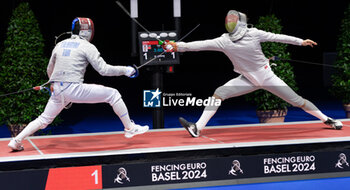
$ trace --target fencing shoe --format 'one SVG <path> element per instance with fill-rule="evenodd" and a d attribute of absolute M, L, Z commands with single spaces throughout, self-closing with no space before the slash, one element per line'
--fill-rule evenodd
<path fill-rule="evenodd" d="M 181 116 L 179 119 L 180 124 L 189 132 L 192 137 L 198 137 L 200 136 L 200 132 L 197 127 L 195 123 L 189 122 L 183 118 Z"/>
<path fill-rule="evenodd" d="M 136 124 L 133 123 L 133 128 L 129 130 L 125 129 L 124 132 L 125 137 L 127 138 L 131 138 L 136 135 L 145 133 L 146 132 L 149 130 L 149 126 L 147 125 L 143 126 Z"/>
<path fill-rule="evenodd" d="M 8 145 L 8 147 L 9 147 L 14 151 L 20 151 L 24 150 L 23 145 L 22 143 L 14 138 L 12 138 L 12 139 Z"/>
<path fill-rule="evenodd" d="M 337 130 L 338 130 L 342 129 L 343 125 L 340 121 L 332 119 L 333 118 L 329 118 L 323 123 L 325 124 L 332 127 Z"/>

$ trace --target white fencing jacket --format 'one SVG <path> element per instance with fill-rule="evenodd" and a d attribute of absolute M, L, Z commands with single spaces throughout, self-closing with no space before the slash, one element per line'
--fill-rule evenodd
<path fill-rule="evenodd" d="M 303 41 L 302 39 L 290 36 L 280 34 L 276 34 L 259 30 L 255 28 L 249 28 L 246 33 L 240 40 L 233 42 L 230 40 L 228 32 L 219 37 L 214 39 L 208 40 L 189 42 L 188 43 L 180 42 L 177 43 L 177 48 L 179 52 L 192 51 L 201 51 L 205 50 L 214 51 L 220 51 L 224 53 L 228 56 L 232 63 L 234 67 L 234 71 L 241 74 L 250 73 L 260 70 L 264 66 L 270 62 L 265 56 L 262 51 L 260 43 L 269 41 L 272 42 L 278 42 L 291 44 L 296 45 L 301 45 Z"/>
<path fill-rule="evenodd" d="M 84 75 L 89 62 L 95 70 L 104 76 L 120 76 L 125 74 L 127 67 L 123 66 L 115 66 L 107 64 L 103 59 L 95 46 L 86 40 L 81 38 L 77 35 L 72 35 L 72 37 L 68 39 L 64 40 L 57 44 L 52 53 L 47 69 L 47 73 L 49 77 L 49 81 L 66 82 L 73 82 L 82 83 L 84 79 Z"/>

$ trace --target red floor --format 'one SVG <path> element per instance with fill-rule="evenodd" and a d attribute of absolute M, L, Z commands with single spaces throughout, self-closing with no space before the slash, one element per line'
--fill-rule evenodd
<path fill-rule="evenodd" d="M 106 133 L 73 135 L 31 137 L 30 140 L 36 147 L 35 147 L 27 140 L 24 141 L 25 150 L 20 152 L 11 152 L 7 145 L 9 139 L 0 139 L 0 161 L 16 160 L 17 158 L 39 156 L 36 160 L 49 155 L 70 155 L 78 153 L 101 153 L 110 152 L 117 153 L 121 151 L 133 150 L 137 153 L 143 150 L 163 151 L 186 148 L 195 149 L 198 147 L 218 147 L 225 145 L 245 144 L 254 143 L 252 146 L 262 143 L 270 143 L 283 142 L 288 143 L 291 141 L 300 143 L 313 141 L 318 142 L 326 142 L 332 139 L 333 141 L 339 139 L 346 140 L 350 140 L 350 120 L 343 120 L 344 126 L 342 130 L 336 130 L 329 128 L 321 123 L 310 122 L 294 123 L 285 123 L 281 125 L 251 125 L 220 127 L 209 127 L 204 130 L 200 138 L 193 138 L 183 129 L 153 130 L 145 134 L 136 136 L 130 139 L 126 139 L 122 133 L 116 134 Z"/>

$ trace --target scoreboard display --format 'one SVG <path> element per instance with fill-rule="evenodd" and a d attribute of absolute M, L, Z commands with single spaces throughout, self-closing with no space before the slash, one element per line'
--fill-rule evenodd
<path fill-rule="evenodd" d="M 177 52 L 164 52 L 162 45 L 166 40 L 175 42 L 176 41 L 178 36 L 177 35 L 175 31 L 157 31 L 148 33 L 144 32 L 139 32 L 138 36 L 139 42 L 140 61 L 140 65 L 144 64 L 148 61 L 152 59 L 155 59 L 147 65 L 150 65 L 148 66 L 157 65 L 170 65 L 179 64 L 179 56 Z"/>

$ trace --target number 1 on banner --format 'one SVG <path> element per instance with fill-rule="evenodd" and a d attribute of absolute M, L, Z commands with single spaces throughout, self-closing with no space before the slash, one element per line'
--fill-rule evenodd
<path fill-rule="evenodd" d="M 49 171 L 47 180 L 45 190 L 55 190 L 60 189 L 69 190 L 73 190 L 96 189 L 102 189 L 102 166 L 98 165 L 96 166 L 83 166 L 77 167 L 55 168 L 51 168 Z"/>
<path fill-rule="evenodd" d="M 97 169 L 90 175 L 93 176 L 95 177 L 95 183 L 97 186 L 98 182 L 98 170 Z"/>

